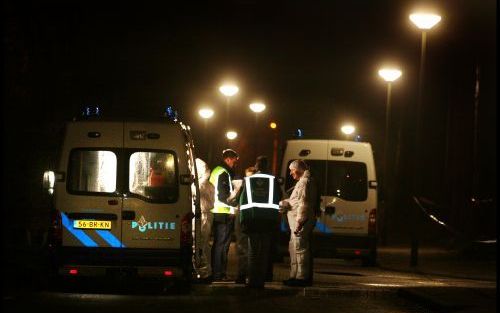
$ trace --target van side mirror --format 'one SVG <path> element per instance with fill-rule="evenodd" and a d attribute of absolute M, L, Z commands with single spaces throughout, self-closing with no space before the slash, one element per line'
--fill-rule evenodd
<path fill-rule="evenodd" d="M 42 184 L 43 189 L 47 190 L 52 189 L 54 188 L 55 184 L 55 172 L 53 171 L 45 171 L 43 175 Z"/>
<path fill-rule="evenodd" d="M 285 180 L 283 177 L 277 177 L 277 182 L 278 180 L 279 185 L 283 185 Z"/>
<path fill-rule="evenodd" d="M 180 184 L 185 185 L 192 185 L 190 184 L 194 183 L 194 177 L 190 174 L 181 174 L 180 177 Z"/>
<path fill-rule="evenodd" d="M 54 192 L 55 182 L 59 182 L 64 181 L 65 177 L 64 173 L 62 172 L 56 172 L 48 170 L 44 172 L 42 182 L 42 188 L 48 192 L 51 196 Z"/>
<path fill-rule="evenodd" d="M 63 172 L 57 172 L 49 170 L 48 170 L 44 172 L 42 182 L 42 187 L 47 190 L 52 189 L 55 187 L 55 182 L 64 182 L 65 178 L 65 173 Z"/>

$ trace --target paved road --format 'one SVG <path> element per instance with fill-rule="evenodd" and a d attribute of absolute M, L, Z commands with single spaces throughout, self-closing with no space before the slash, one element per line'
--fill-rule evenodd
<path fill-rule="evenodd" d="M 28 312 L 42 307 L 47 310 L 76 313 L 81 312 L 204 312 L 232 312 L 302 312 L 364 312 L 437 312 L 443 310 L 417 298 L 406 297 L 403 290 L 432 288 L 434 290 L 447 290 L 451 288 L 488 293 L 496 290 L 496 282 L 451 278 L 386 270 L 376 267 L 362 267 L 358 261 L 348 261 L 333 259 L 316 259 L 315 264 L 314 286 L 305 288 L 282 287 L 281 280 L 287 278 L 288 268 L 286 263 L 276 263 L 274 282 L 266 284 L 265 290 L 250 290 L 241 285 L 230 283 L 215 283 L 211 285 L 194 285 L 191 293 L 187 295 L 179 295 L 170 290 L 164 291 L 159 284 L 145 284 L 131 280 L 115 281 L 94 280 L 90 283 L 72 285 L 73 289 L 50 291 L 38 288 L 27 288 L 9 289 L 3 296 L 3 312 Z M 458 311 L 468 308 L 458 303 L 450 311 Z M 495 311 L 494 304 L 484 303 L 483 309 L 487 312 L 490 308 Z M 234 272 L 236 264 L 230 264 L 230 273 Z"/>

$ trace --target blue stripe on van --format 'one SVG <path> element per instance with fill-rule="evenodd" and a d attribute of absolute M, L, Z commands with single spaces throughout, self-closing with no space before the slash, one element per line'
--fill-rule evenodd
<path fill-rule="evenodd" d="M 83 230 L 75 229 L 74 229 L 72 224 L 71 224 L 69 219 L 65 214 L 61 212 L 62 224 L 67 230 L 81 242 L 84 246 L 89 247 L 98 247 L 98 244 L 89 237 Z"/>
<path fill-rule="evenodd" d="M 96 233 L 102 238 L 110 245 L 115 248 L 122 248 L 126 247 L 108 230 L 96 230 Z"/>
<path fill-rule="evenodd" d="M 316 230 L 322 233 L 329 233 L 327 234 L 333 233 L 332 230 L 323 223 L 319 221 L 317 221 L 315 226 Z"/>

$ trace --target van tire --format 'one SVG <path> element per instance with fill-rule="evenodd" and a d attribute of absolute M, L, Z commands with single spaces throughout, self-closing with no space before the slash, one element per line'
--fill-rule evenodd
<path fill-rule="evenodd" d="M 369 255 L 363 258 L 362 259 L 362 266 L 365 267 L 371 267 L 376 266 L 377 253 L 376 250 L 371 250 Z"/>

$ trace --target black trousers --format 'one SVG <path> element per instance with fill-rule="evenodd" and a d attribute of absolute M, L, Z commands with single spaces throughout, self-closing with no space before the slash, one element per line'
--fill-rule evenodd
<path fill-rule="evenodd" d="M 212 227 L 214 239 L 212 249 L 212 268 L 213 278 L 216 280 L 221 279 L 226 277 L 228 254 L 229 249 L 231 240 L 231 235 L 233 231 L 234 225 L 234 215 L 228 214 L 218 213 L 214 213 L 213 225 Z"/>

